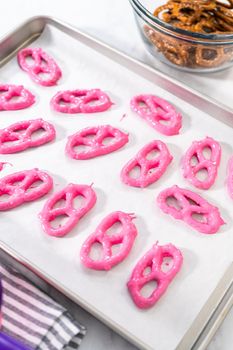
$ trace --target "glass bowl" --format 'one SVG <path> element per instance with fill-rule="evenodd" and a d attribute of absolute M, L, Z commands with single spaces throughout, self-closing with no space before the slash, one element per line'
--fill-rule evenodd
<path fill-rule="evenodd" d="M 163 5 L 166 1 L 150 0 L 129 0 L 133 8 L 138 28 L 147 49 L 155 58 L 169 65 L 184 71 L 195 72 L 213 72 L 231 67 L 233 63 L 233 34 L 209 34 L 195 33 L 182 29 L 176 28 L 154 16 L 153 12 L 158 6 Z"/>

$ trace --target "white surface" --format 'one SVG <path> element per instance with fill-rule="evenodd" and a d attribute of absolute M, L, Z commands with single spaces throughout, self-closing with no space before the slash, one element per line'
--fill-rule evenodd
<path fill-rule="evenodd" d="M 98 1 L 98 4 L 92 1 L 78 2 L 69 2 L 69 9 L 65 9 L 65 3 L 61 1 L 60 3 L 52 1 L 48 2 L 42 1 L 38 3 L 34 3 L 27 1 L 16 2 L 8 1 L 4 6 L 5 12 L 1 19 L 0 27 L 3 34 L 10 29 L 9 24 L 9 17 L 11 20 L 11 25 L 18 23 L 24 18 L 32 15 L 43 14 L 52 14 L 70 22 L 112 44 L 124 50 L 141 59 L 145 58 L 143 47 L 137 34 L 133 19 L 131 12 L 128 12 L 129 8 L 127 2 L 119 1 L 114 3 L 105 1 Z M 198 78 L 192 76 L 191 81 L 197 85 L 208 94 L 211 90 L 211 94 L 214 98 L 218 93 L 224 103 L 231 102 L 231 100 L 227 94 L 227 90 L 230 95 L 232 71 L 226 71 L 210 77 L 204 77 Z M 216 346 L 212 344 L 212 349 L 218 349 L 218 343 L 221 349 L 229 349 L 230 337 L 223 345 L 222 338 L 217 337 Z M 116 340 L 111 346 L 111 348 L 117 348 L 119 343 Z M 179 73 L 180 76 L 187 78 L 187 74 Z M 105 346 L 104 340 L 100 345 L 100 349 Z M 223 82 L 223 77 L 228 77 L 228 80 Z M 16 9 L 12 12 L 13 4 Z M 213 90 L 216 88 L 218 89 L 217 93 Z M 213 82 L 218 82 L 214 86 Z M 123 349 L 122 344 L 119 348 Z M 200 81 L 196 82 L 197 79 Z"/>

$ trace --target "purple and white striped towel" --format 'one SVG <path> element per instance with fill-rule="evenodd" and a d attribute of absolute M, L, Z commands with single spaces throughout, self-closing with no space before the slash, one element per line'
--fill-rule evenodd
<path fill-rule="evenodd" d="M 23 276 L 13 269 L 1 264 L 0 267 L 0 275 L 2 280 L 3 290 L 3 303 L 2 307 L 3 319 L 2 330 L 6 333 L 26 344 L 32 349 L 39 350 L 73 350 L 78 348 L 86 331 L 85 328 L 76 321 L 72 319 L 67 310 L 26 280 Z"/>

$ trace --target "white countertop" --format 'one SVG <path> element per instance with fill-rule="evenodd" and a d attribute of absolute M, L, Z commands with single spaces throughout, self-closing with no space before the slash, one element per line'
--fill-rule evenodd
<path fill-rule="evenodd" d="M 61 0 L 42 0 L 38 1 L 26 0 L 7 0 L 2 3 L 0 21 L 0 35 L 3 36 L 9 31 L 26 19 L 36 15 L 51 15 L 68 22 L 76 26 L 83 31 L 88 33 L 142 61 L 149 62 L 142 42 L 137 30 L 132 12 L 129 4 L 127 0 L 120 0 L 116 1 L 102 0 L 95 1 L 91 0 L 79 1 L 81 0 L 71 0 L 67 1 Z M 80 349 L 85 350 L 100 350 L 105 349 L 118 350 L 132 350 L 136 348 L 124 340 L 119 336 L 83 310 L 66 299 L 59 295 L 59 299 L 62 299 L 66 305 L 88 329 L 88 333 L 83 342 Z M 209 75 L 194 75 L 179 72 L 163 66 L 162 69 L 174 77 L 181 80 L 191 87 L 198 89 L 203 93 L 217 99 L 223 103 L 233 108 L 232 89 L 233 73 L 233 69 Z M 227 350 L 232 349 L 233 339 L 233 312 L 230 312 L 226 319 L 209 346 L 207 350 Z M 52 294 L 59 294 L 52 290 Z M 161 64 L 157 66 L 161 69 Z"/>

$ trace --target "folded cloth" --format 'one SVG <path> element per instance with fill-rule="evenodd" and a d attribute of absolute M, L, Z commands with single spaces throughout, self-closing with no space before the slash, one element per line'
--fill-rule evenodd
<path fill-rule="evenodd" d="M 0 276 L 2 280 L 3 292 L 3 296 L 2 315 L 3 313 L 2 331 L 25 344 L 32 349 L 41 350 L 73 350 L 78 348 L 86 332 L 85 328 L 70 316 L 66 309 L 60 305 L 29 282 L 19 273 L 13 269 L 1 263 L 0 266 Z"/>

